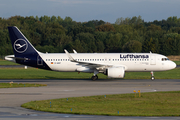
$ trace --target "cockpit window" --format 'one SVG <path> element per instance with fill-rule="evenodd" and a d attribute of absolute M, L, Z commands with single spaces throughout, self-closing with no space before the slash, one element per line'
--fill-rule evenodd
<path fill-rule="evenodd" d="M 162 58 L 162 61 L 166 61 L 170 59 L 167 58 Z"/>

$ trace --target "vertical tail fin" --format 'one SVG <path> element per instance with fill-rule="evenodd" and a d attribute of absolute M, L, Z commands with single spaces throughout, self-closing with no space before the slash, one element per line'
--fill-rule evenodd
<path fill-rule="evenodd" d="M 21 32 L 17 27 L 13 26 L 14 27 L 9 27 L 8 26 L 9 34 L 11 41 L 14 53 L 14 55 L 8 56 L 6 56 L 7 61 L 8 60 L 15 61 L 17 63 L 26 65 L 30 66 L 44 69 L 51 70 L 50 68 L 45 62 L 42 57 L 43 55 L 42 53 L 38 52 L 28 40 Z"/>
<path fill-rule="evenodd" d="M 14 27 L 8 27 L 9 33 L 9 34 L 11 41 L 13 49 L 15 56 L 21 56 L 35 53 L 39 53 L 38 52 L 28 40 L 21 32 L 16 26 L 12 26 Z"/>

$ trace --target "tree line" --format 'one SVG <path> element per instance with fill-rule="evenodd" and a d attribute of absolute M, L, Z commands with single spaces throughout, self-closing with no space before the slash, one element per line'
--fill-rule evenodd
<path fill-rule="evenodd" d="M 55 53 L 63 53 L 65 48 L 66 49 L 71 52 L 74 48 L 78 53 L 110 53 L 135 52 L 133 53 L 144 52 L 142 53 L 148 52 L 159 53 L 165 55 L 180 55 L 180 19 L 175 16 L 169 17 L 165 20 L 160 20 L 162 21 L 155 20 L 152 22 L 145 22 L 141 17 L 141 16 L 129 18 L 118 18 L 114 24 L 106 22 L 102 20 L 93 20 L 86 22 L 78 22 L 74 21 L 69 17 L 64 18 L 53 16 L 52 17 L 46 16 L 37 17 L 32 16 L 26 17 L 18 16 L 14 16 L 6 19 L 0 17 L 0 55 L 4 55 L 13 54 L 12 47 L 7 27 L 10 26 L 17 26 L 28 39 L 35 47 L 38 50 L 42 52 Z"/>

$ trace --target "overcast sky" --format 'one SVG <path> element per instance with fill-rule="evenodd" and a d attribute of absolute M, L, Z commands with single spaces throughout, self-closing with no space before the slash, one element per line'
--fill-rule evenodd
<path fill-rule="evenodd" d="M 46 15 L 49 16 L 53 16 L 53 15 L 62 17 L 63 19 L 67 16 L 71 17 L 74 21 L 80 22 L 84 22 L 92 20 L 102 20 L 106 22 L 115 23 L 116 19 L 121 17 L 125 18 L 128 17 L 139 16 L 139 15 L 146 21 L 150 21 L 166 19 L 171 16 L 175 16 L 180 17 L 180 0 L 0 0 L 0 17 L 4 18 L 8 18 L 12 16 L 18 15 L 23 16 L 42 16 Z"/>

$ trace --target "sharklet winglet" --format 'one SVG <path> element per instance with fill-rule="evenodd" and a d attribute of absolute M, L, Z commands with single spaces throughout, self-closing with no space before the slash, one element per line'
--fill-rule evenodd
<path fill-rule="evenodd" d="M 77 62 L 69 53 L 65 48 L 64 50 L 65 52 L 71 62 Z"/>

